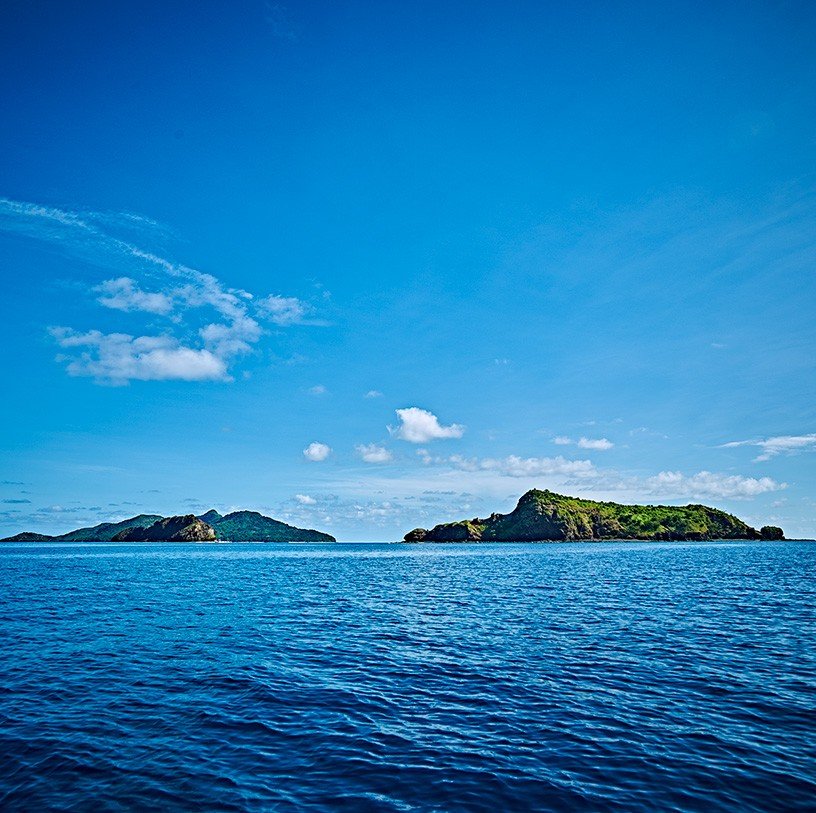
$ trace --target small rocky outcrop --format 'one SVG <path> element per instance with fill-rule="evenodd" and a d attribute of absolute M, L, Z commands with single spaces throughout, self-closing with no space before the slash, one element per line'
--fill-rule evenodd
<path fill-rule="evenodd" d="M 429 531 L 423 528 L 416 528 L 406 534 L 403 541 L 406 542 L 421 542 L 425 541 Z"/>

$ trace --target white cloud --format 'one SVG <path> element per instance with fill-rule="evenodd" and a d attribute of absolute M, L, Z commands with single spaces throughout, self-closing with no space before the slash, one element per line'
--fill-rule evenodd
<path fill-rule="evenodd" d="M 446 426 L 440 425 L 438 418 L 429 411 L 415 407 L 395 410 L 401 424 L 396 428 L 388 427 L 393 436 L 413 443 L 424 443 L 435 439 L 460 438 L 464 435 L 465 428 L 457 423 Z"/>
<path fill-rule="evenodd" d="M 680 498 L 701 497 L 732 498 L 750 498 L 764 493 L 781 490 L 787 487 L 787 483 L 780 483 L 769 477 L 755 478 L 704 471 L 688 476 L 678 472 L 665 471 L 643 480 L 642 489 L 647 494 Z"/>
<path fill-rule="evenodd" d="M 794 454 L 798 452 L 816 449 L 816 434 L 807 434 L 794 436 L 777 436 L 761 440 L 733 441 L 722 445 L 721 448 L 730 448 L 742 446 L 754 446 L 759 448 L 763 451 L 755 458 L 755 462 L 763 462 L 781 454 Z"/>
<path fill-rule="evenodd" d="M 308 447 L 303 450 L 303 454 L 306 459 L 312 462 L 320 462 L 325 460 L 330 454 L 332 450 L 328 445 L 318 442 L 312 442 Z"/>
<path fill-rule="evenodd" d="M 592 450 L 598 450 L 602 451 L 611 449 L 615 445 L 606 438 L 592 439 L 582 437 L 578 440 L 577 444 L 580 448 Z"/>
<path fill-rule="evenodd" d="M 580 448 L 589 450 L 602 451 L 608 450 L 614 447 L 614 444 L 606 438 L 592 439 L 584 437 L 583 436 L 576 441 L 569 437 L 565 436 L 557 436 L 552 439 L 552 442 L 557 445 L 576 445 Z"/>
<path fill-rule="evenodd" d="M 220 323 L 209 324 L 200 329 L 199 334 L 204 342 L 206 348 L 222 359 L 226 359 L 238 354 L 248 352 L 253 344 L 259 340 L 262 334 L 262 330 L 256 321 L 249 316 L 241 315 L 228 324 Z"/>
<path fill-rule="evenodd" d="M 296 501 L 301 505 L 314 505 L 318 502 L 316 499 L 308 495 L 300 494 L 296 494 L 295 497 Z"/>
<path fill-rule="evenodd" d="M 366 398 L 378 398 L 383 396 L 382 392 L 375 390 L 370 390 L 363 396 Z"/>
<path fill-rule="evenodd" d="M 122 277 L 115 279 L 106 280 L 94 289 L 100 295 L 96 301 L 106 307 L 123 311 L 143 311 L 163 315 L 170 313 L 173 307 L 172 297 L 162 292 L 143 292 L 132 279 L 127 277 Z"/>
<path fill-rule="evenodd" d="M 468 458 L 458 455 L 453 455 L 446 458 L 432 460 L 432 462 L 444 462 L 464 471 L 489 471 L 513 478 L 545 476 L 575 477 L 584 478 L 597 475 L 597 471 L 590 460 L 569 460 L 561 456 L 540 458 L 534 457 L 524 458 L 514 455 L 499 459 L 489 458 Z"/>
<path fill-rule="evenodd" d="M 392 453 L 385 447 L 373 443 L 360 445 L 356 446 L 356 451 L 365 462 L 374 464 L 390 462 L 393 458 Z"/>
<path fill-rule="evenodd" d="M 184 266 L 176 267 L 159 257 L 137 250 L 135 255 L 146 261 L 154 263 L 174 277 L 184 277 L 189 281 L 173 290 L 174 296 L 179 297 L 188 308 L 197 308 L 209 306 L 216 310 L 221 316 L 230 321 L 235 321 L 245 317 L 248 312 L 249 303 L 243 295 L 245 292 L 225 288 L 219 280 L 212 275 L 199 272 Z"/>
<path fill-rule="evenodd" d="M 472 484 L 479 483 L 482 487 L 491 481 L 496 489 L 507 478 L 530 480 L 529 486 L 564 488 L 571 494 L 570 488 L 579 485 L 582 493 L 589 492 L 598 495 L 611 495 L 600 498 L 610 499 L 615 493 L 635 502 L 641 502 L 650 497 L 683 500 L 710 498 L 723 499 L 749 499 L 762 494 L 785 489 L 788 485 L 768 477 L 758 478 L 704 471 L 689 475 L 680 472 L 664 471 L 652 476 L 642 477 L 628 476 L 611 469 L 598 469 L 590 460 L 571 460 L 560 456 L 537 458 L 512 455 L 502 458 L 469 458 L 459 455 L 434 457 L 425 448 L 416 452 L 424 464 L 446 468 L 449 472 L 464 471 L 473 475 Z M 545 478 L 544 482 L 535 483 L 538 478 Z"/>
<path fill-rule="evenodd" d="M 312 387 L 307 391 L 312 395 L 317 396 L 321 396 L 327 394 L 327 388 L 323 385 L 316 385 Z"/>
<path fill-rule="evenodd" d="M 261 311 L 265 313 L 272 322 L 280 326 L 286 326 L 303 323 L 308 310 L 307 306 L 297 298 L 271 295 L 260 300 L 258 304 Z"/>
<path fill-rule="evenodd" d="M 124 384 L 131 380 L 166 380 L 175 379 L 187 381 L 228 380 L 225 361 L 206 349 L 196 349 L 180 345 L 174 338 L 167 336 L 149 336 L 135 337 L 122 333 L 104 334 L 95 330 L 80 334 L 67 328 L 54 328 L 52 334 L 61 348 L 78 350 L 78 355 L 64 355 L 58 359 L 67 362 L 67 372 L 72 376 L 89 376 L 103 383 Z"/>

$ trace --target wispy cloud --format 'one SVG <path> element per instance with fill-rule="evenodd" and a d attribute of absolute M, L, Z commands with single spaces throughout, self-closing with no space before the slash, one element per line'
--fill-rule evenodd
<path fill-rule="evenodd" d="M 395 437 L 413 443 L 425 443 L 436 439 L 461 438 L 465 430 L 464 426 L 457 424 L 452 424 L 448 426 L 441 425 L 438 418 L 432 412 L 416 407 L 395 410 L 401 424 L 395 428 L 388 426 L 389 432 Z"/>
<path fill-rule="evenodd" d="M 239 316 L 229 323 L 214 323 L 208 324 L 199 330 L 199 335 L 203 341 L 206 349 L 217 357 L 225 361 L 232 357 L 249 351 L 252 345 L 259 341 L 262 335 L 262 329 L 255 320 L 244 315 Z"/>
<path fill-rule="evenodd" d="M 553 443 L 557 445 L 575 445 L 582 449 L 600 451 L 605 451 L 614 447 L 614 443 L 605 438 L 591 439 L 583 436 L 576 440 L 566 436 L 557 436 L 552 439 Z"/>
<path fill-rule="evenodd" d="M 123 264 L 144 279 L 128 275 L 104 279 L 91 289 L 100 305 L 112 310 L 169 317 L 165 329 L 151 335 L 133 336 L 127 333 L 104 333 L 98 330 L 80 331 L 65 327 L 54 328 L 51 333 L 63 350 L 78 349 L 77 354 L 63 353 L 58 356 L 71 376 L 92 376 L 97 382 L 121 384 L 133 380 L 232 380 L 227 368 L 240 355 L 248 352 L 265 335 L 264 323 L 284 327 L 300 324 L 321 324 L 319 320 L 309 318 L 313 308 L 297 298 L 274 295 L 258 298 L 244 290 L 227 287 L 217 277 L 172 261 L 112 232 L 124 222 L 95 212 L 81 213 L 0 198 L 0 229 L 17 232 L 58 245 L 61 249 L 104 268 Z M 140 219 L 130 215 L 126 222 L 131 231 L 140 225 Z"/>
<path fill-rule="evenodd" d="M 410 528 L 422 523 L 429 527 L 448 518 L 456 517 L 472 509 L 468 494 L 451 491 L 444 494 L 422 493 L 407 495 L 396 494 L 386 497 L 331 494 L 299 495 L 275 510 L 275 515 L 295 524 L 308 526 L 333 527 L 350 526 L 377 529 L 387 528 L 400 537 Z"/>
<path fill-rule="evenodd" d="M 394 457 L 388 448 L 372 443 L 370 444 L 364 444 L 356 446 L 356 451 L 363 461 L 368 463 L 377 464 L 390 462 Z"/>
<path fill-rule="evenodd" d="M 570 488 L 581 492 L 626 494 L 630 498 L 639 501 L 652 497 L 675 500 L 708 498 L 729 499 L 749 499 L 765 493 L 786 489 L 787 484 L 768 477 L 754 477 L 705 471 L 689 474 L 676 471 L 662 471 L 655 475 L 642 477 L 623 474 L 613 469 L 598 468 L 589 459 L 571 460 L 560 455 L 553 457 L 523 457 L 512 455 L 502 458 L 464 457 L 460 455 L 432 456 L 426 449 L 420 449 L 417 454 L 426 465 L 468 472 L 475 477 L 506 478 L 514 480 L 527 480 L 525 487 L 539 486 Z"/>
<path fill-rule="evenodd" d="M 99 295 L 97 301 L 106 307 L 123 311 L 143 311 L 156 314 L 168 314 L 173 308 L 172 298 L 168 294 L 160 292 L 146 292 L 141 290 L 132 278 L 125 277 L 107 280 L 96 286 L 95 290 Z"/>
<path fill-rule="evenodd" d="M 803 435 L 796 435 L 778 436 L 757 440 L 732 441 L 721 445 L 720 448 L 730 448 L 744 446 L 752 446 L 762 449 L 761 453 L 755 458 L 755 462 L 763 462 L 781 454 L 794 454 L 799 452 L 816 450 L 816 434 L 807 434 Z"/>
<path fill-rule="evenodd" d="M 287 326 L 307 323 L 307 319 L 312 309 L 296 297 L 287 297 L 276 295 L 270 295 L 258 301 L 258 308 L 270 321 L 279 326 Z"/>
<path fill-rule="evenodd" d="M 665 471 L 645 479 L 641 488 L 644 493 L 656 496 L 679 497 L 698 497 L 733 498 L 740 499 L 753 497 L 766 493 L 781 490 L 787 487 L 787 483 L 780 483 L 769 477 L 757 478 L 702 471 L 692 475 L 685 475 L 680 472 Z"/>
<path fill-rule="evenodd" d="M 424 450 L 420 450 L 420 458 L 427 464 L 445 464 L 460 470 L 470 472 L 493 472 L 506 477 L 517 478 L 549 476 L 576 478 L 592 477 L 597 475 L 597 470 L 589 460 L 570 460 L 561 456 L 551 457 L 529 457 L 525 458 L 513 455 L 502 458 L 480 458 L 455 455 L 439 458 L 432 457 Z"/>

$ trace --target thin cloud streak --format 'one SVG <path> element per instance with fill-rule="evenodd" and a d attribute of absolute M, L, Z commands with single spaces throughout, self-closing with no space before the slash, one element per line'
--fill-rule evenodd
<path fill-rule="evenodd" d="M 575 445 L 582 449 L 598 451 L 605 451 L 613 448 L 615 444 L 606 438 L 593 439 L 582 436 L 577 441 L 567 436 L 556 436 L 551 441 L 556 445 Z"/>
<path fill-rule="evenodd" d="M 92 377 L 98 383 L 122 384 L 132 380 L 232 380 L 227 369 L 234 358 L 250 351 L 265 333 L 262 321 L 280 327 L 321 322 L 308 318 L 312 307 L 296 298 L 272 295 L 259 299 L 242 289 L 227 288 L 214 276 L 175 262 L 106 232 L 98 224 L 111 220 L 98 213 L 81 214 L 52 207 L 0 198 L 0 228 L 61 245 L 65 249 L 109 268 L 111 258 L 137 262 L 144 274 L 157 274 L 164 283 L 159 290 L 144 290 L 138 281 L 127 275 L 104 280 L 93 288 L 99 303 L 109 309 L 127 312 L 139 312 L 172 318 L 167 330 L 159 335 L 132 336 L 124 333 L 105 334 L 98 330 L 84 332 L 61 326 L 52 329 L 52 334 L 62 349 L 83 348 L 79 355 L 61 354 L 56 358 L 65 364 L 68 375 Z M 202 307 L 211 307 L 220 316 L 220 320 L 200 326 L 195 336 L 183 340 L 172 333 L 182 322 L 182 315 Z"/>
<path fill-rule="evenodd" d="M 732 448 L 744 446 L 752 446 L 762 449 L 761 454 L 754 458 L 754 462 L 763 462 L 782 454 L 790 455 L 805 451 L 811 451 L 816 450 L 816 433 L 800 435 L 777 436 L 759 440 L 752 440 L 734 441 L 723 444 L 718 448 Z"/>

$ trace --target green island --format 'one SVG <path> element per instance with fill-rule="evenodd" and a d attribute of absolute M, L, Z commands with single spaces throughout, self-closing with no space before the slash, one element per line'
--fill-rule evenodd
<path fill-rule="evenodd" d="M 83 528 L 56 536 L 51 536 L 27 531 L 0 540 L 0 542 L 139 542 L 146 541 L 169 542 L 213 542 L 231 540 L 243 542 L 337 542 L 333 536 L 313 529 L 301 529 L 252 511 L 238 511 L 223 515 L 213 509 L 197 517 L 192 514 L 163 517 L 159 515 L 143 514 L 117 522 L 107 522 L 91 527 Z"/>
<path fill-rule="evenodd" d="M 785 539 L 782 529 L 775 526 L 765 526 L 757 530 L 731 514 L 718 509 L 696 504 L 684 506 L 632 505 L 575 498 L 544 490 L 533 489 L 524 494 L 513 511 L 507 514 L 494 513 L 489 517 L 440 524 L 429 530 L 417 528 L 405 535 L 403 542 L 488 542 L 628 540 L 681 541 L 724 539 L 771 540 Z"/>

